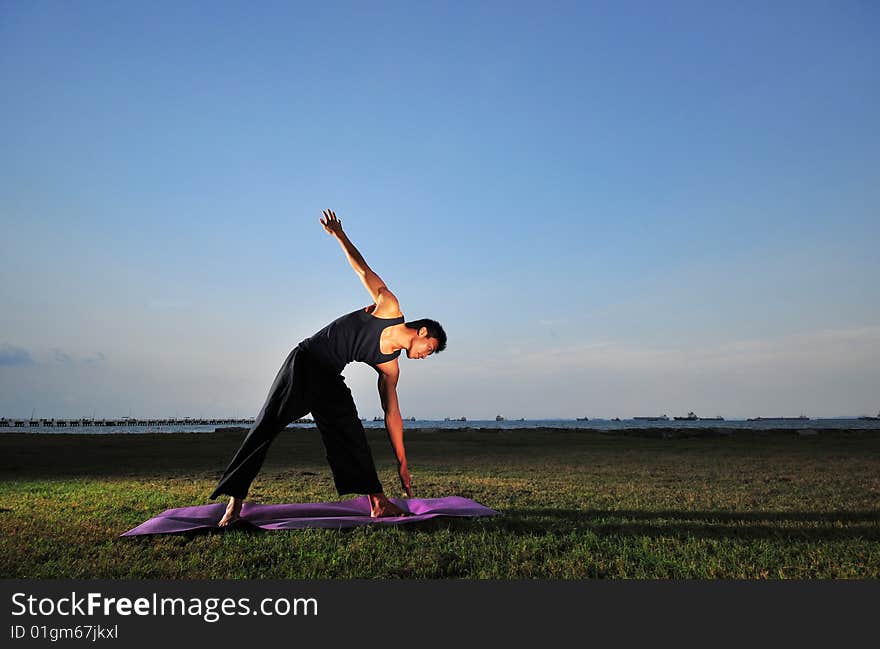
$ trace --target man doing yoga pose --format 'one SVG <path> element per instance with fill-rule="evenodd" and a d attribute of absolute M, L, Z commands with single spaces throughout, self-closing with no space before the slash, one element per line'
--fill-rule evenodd
<path fill-rule="evenodd" d="M 310 412 L 320 433 L 338 493 L 368 494 L 372 517 L 397 516 L 406 513 L 386 497 L 378 478 L 370 449 L 350 391 L 340 371 L 351 361 L 366 362 L 378 372 L 378 392 L 385 415 L 385 425 L 397 462 L 399 478 L 407 496 L 412 496 L 412 486 L 404 446 L 402 421 L 396 391 L 399 375 L 398 356 L 404 348 L 409 359 L 423 359 L 446 348 L 446 334 L 438 322 L 426 318 L 405 323 L 397 298 L 369 266 L 343 231 L 341 223 L 332 210 L 325 210 L 320 221 L 325 230 L 340 243 L 351 265 L 369 292 L 374 303 L 338 318 L 310 337 L 300 342 L 288 355 L 271 386 L 266 402 L 210 497 L 215 498 L 222 494 L 231 496 L 226 511 L 218 525 L 224 527 L 238 520 L 243 502 L 275 436 L 291 422 Z"/>

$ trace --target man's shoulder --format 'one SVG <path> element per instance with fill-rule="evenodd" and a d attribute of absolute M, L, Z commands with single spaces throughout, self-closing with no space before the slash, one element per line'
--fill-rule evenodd
<path fill-rule="evenodd" d="M 378 317 L 389 318 L 401 317 L 402 315 L 399 302 L 394 294 L 385 287 L 380 292 L 372 314 Z"/>

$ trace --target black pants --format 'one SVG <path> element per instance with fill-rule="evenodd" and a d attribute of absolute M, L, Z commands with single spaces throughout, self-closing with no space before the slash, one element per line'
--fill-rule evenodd
<path fill-rule="evenodd" d="M 288 355 L 271 386 L 267 399 L 253 425 L 229 464 L 210 498 L 215 498 L 223 494 L 245 499 L 252 482 L 262 466 L 271 442 L 292 421 L 303 417 L 310 412 L 320 432 L 337 491 L 340 495 L 348 493 L 370 494 L 383 492 L 377 475 L 371 452 L 349 388 L 340 374 L 333 374 L 318 364 L 304 348 L 297 346 Z"/>

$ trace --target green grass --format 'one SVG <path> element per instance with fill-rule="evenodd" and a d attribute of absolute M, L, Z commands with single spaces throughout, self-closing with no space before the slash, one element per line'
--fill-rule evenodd
<path fill-rule="evenodd" d="M 245 432 L 233 430 L 211 434 L 63 435 L 0 434 L 0 578 L 552 578 L 877 578 L 880 571 L 880 435 L 870 431 L 824 431 L 812 438 L 789 432 L 667 439 L 572 430 L 462 430 L 454 431 L 407 431 L 407 449 L 417 497 L 466 496 L 503 512 L 499 518 L 439 519 L 399 526 L 368 526 L 345 530 L 254 531 L 238 530 L 123 538 L 118 535 L 166 509 L 210 502 L 207 497 Z M 249 500 L 263 503 L 338 500 L 316 430 L 282 432 L 252 487 Z M 391 496 L 398 491 L 389 447 L 380 430 L 368 433 L 382 480 Z"/>

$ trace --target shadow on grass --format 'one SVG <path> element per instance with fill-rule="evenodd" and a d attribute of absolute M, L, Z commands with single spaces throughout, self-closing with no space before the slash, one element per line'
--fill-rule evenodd
<path fill-rule="evenodd" d="M 512 509 L 503 511 L 504 516 L 488 521 L 487 526 L 502 529 L 514 534 L 558 534 L 590 532 L 598 536 L 671 537 L 681 538 L 694 537 L 717 539 L 747 539 L 842 540 L 856 538 L 880 540 L 880 511 L 772 512 L 707 511 L 583 510 L 541 508 L 537 509 Z"/>
<path fill-rule="evenodd" d="M 643 520 L 662 519 L 744 523 L 755 521 L 833 522 L 880 522 L 880 510 L 856 511 L 851 510 L 806 512 L 796 511 L 738 511 L 728 510 L 706 511 L 668 510 L 579 510 L 548 508 L 525 508 L 505 510 L 508 515 L 554 517 L 572 520 L 592 520 L 612 518 Z"/>

